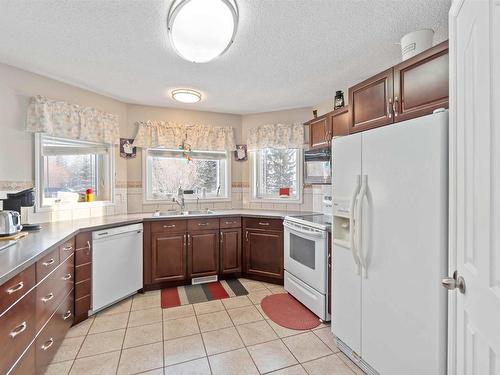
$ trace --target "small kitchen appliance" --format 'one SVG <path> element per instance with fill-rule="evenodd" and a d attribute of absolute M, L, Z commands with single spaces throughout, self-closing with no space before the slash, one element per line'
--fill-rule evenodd
<path fill-rule="evenodd" d="M 31 207 L 35 205 L 35 193 L 34 188 L 30 188 L 16 193 L 8 193 L 6 199 L 3 199 L 3 210 L 8 210 L 18 212 L 18 217 L 21 212 L 21 207 Z M 26 231 L 33 230 L 39 230 L 41 225 L 35 224 L 22 224 L 22 230 Z"/>
<path fill-rule="evenodd" d="M 16 234 L 22 230 L 22 226 L 20 222 L 20 214 L 15 211 L 7 210 L 5 211 L 0 211 L 0 237 L 4 237 L 9 236 Z"/>

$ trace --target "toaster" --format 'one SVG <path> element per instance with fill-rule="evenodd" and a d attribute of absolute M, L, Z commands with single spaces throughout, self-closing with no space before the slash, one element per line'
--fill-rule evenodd
<path fill-rule="evenodd" d="M 0 236 L 8 236 L 16 234 L 22 230 L 22 226 L 20 222 L 20 216 L 19 212 L 6 210 L 7 211 L 0 211 Z"/>

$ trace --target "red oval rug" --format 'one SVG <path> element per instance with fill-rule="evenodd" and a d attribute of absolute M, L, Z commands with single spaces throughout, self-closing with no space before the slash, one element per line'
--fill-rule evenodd
<path fill-rule="evenodd" d="M 319 318 L 288 293 L 268 295 L 261 301 L 261 307 L 271 320 L 277 324 L 284 327 L 297 330 L 305 330 L 314 328 L 320 325 Z"/>

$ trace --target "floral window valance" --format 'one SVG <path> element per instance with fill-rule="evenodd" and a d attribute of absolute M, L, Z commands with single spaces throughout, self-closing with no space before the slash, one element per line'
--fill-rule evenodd
<path fill-rule="evenodd" d="M 134 142 L 134 146 L 146 148 L 164 147 L 165 148 L 177 148 L 181 145 L 186 143 L 194 150 L 221 151 L 223 150 L 232 151 L 236 148 L 233 128 L 229 127 L 220 127 L 201 125 L 192 125 L 180 124 L 164 121 L 143 121 L 135 123 L 139 126 Z"/>
<path fill-rule="evenodd" d="M 304 126 L 301 124 L 268 124 L 249 129 L 247 144 L 248 142 L 248 149 L 253 150 L 268 148 L 284 149 L 289 148 L 304 148 Z"/>
<path fill-rule="evenodd" d="M 46 133 L 52 136 L 90 141 L 103 143 L 114 144 L 119 143 L 120 134 L 119 129 L 118 118 L 116 115 L 100 111 L 94 108 L 82 106 L 61 101 L 52 100 L 42 96 L 36 96 L 31 98 L 28 107 L 26 129 L 30 132 L 39 132 Z"/>

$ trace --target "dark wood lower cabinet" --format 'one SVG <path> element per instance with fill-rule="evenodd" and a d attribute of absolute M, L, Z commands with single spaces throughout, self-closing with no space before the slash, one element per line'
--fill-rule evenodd
<path fill-rule="evenodd" d="M 151 236 L 151 251 L 152 255 L 151 264 L 151 279 L 152 283 L 158 283 L 170 281 L 179 281 L 186 280 L 187 276 L 187 268 L 186 259 L 187 255 L 186 248 L 186 243 L 187 235 L 184 233 L 153 233 Z"/>
<path fill-rule="evenodd" d="M 75 304 L 74 309 L 75 323 L 77 323 L 87 319 L 89 310 L 91 309 L 91 277 L 92 261 L 91 232 L 78 233 L 75 239 Z"/>
<path fill-rule="evenodd" d="M 32 343 L 27 349 L 11 371 L 8 375 L 31 375 L 36 373 L 35 360 L 35 343 Z"/>
<path fill-rule="evenodd" d="M 242 247 L 241 228 L 231 228 L 229 229 L 221 229 L 220 234 L 220 274 L 242 273 Z"/>
<path fill-rule="evenodd" d="M 245 264 L 244 273 L 257 276 L 274 279 L 278 281 L 282 281 L 284 276 L 284 265 L 283 232 L 279 231 L 269 231 L 250 229 L 246 229 L 245 234 Z"/>
<path fill-rule="evenodd" d="M 193 278 L 207 276 L 217 275 L 219 270 L 219 230 L 210 230 L 208 231 L 192 232 L 188 234 L 188 277 Z"/>

